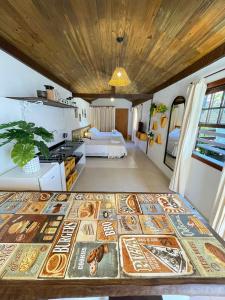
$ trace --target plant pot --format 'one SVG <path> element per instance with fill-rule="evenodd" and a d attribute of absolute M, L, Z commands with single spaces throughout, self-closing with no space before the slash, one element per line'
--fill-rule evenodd
<path fill-rule="evenodd" d="M 39 157 L 37 156 L 35 157 L 30 161 L 22 168 L 24 172 L 24 173 L 28 174 L 32 174 L 38 172 L 40 170 L 40 166 Z"/>

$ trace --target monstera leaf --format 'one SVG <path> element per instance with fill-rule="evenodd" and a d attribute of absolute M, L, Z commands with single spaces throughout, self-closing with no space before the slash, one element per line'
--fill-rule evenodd
<path fill-rule="evenodd" d="M 31 160 L 33 159 L 35 155 L 35 151 L 34 146 L 33 144 L 26 144 L 16 143 L 13 148 L 11 153 L 11 157 L 14 163 L 18 165 L 18 166 L 22 168 L 23 167 Z"/>

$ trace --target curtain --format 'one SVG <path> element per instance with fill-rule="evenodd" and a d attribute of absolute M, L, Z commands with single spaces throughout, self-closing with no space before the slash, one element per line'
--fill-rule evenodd
<path fill-rule="evenodd" d="M 99 107 L 95 106 L 97 107 L 91 107 L 91 125 L 97 128 L 98 130 L 106 132 L 109 132 L 115 129 L 115 107 Z"/>
<path fill-rule="evenodd" d="M 195 144 L 198 129 L 198 125 L 202 108 L 204 98 L 207 86 L 204 80 L 202 78 L 199 82 L 194 82 L 189 86 L 188 91 L 187 102 L 184 115 L 183 122 L 181 129 L 180 138 L 179 140 L 177 156 L 174 171 L 171 180 L 169 188 L 173 191 L 177 192 L 184 196 L 187 181 L 189 173 L 192 152 Z"/>
<path fill-rule="evenodd" d="M 142 117 L 142 105 L 139 105 L 134 108 L 133 109 L 133 117 L 132 132 L 132 139 L 134 142 L 135 135 L 136 137 L 136 132 L 138 129 L 138 123 L 141 121 Z"/>
<path fill-rule="evenodd" d="M 225 240 L 225 165 L 224 165 L 218 189 L 214 203 L 213 210 L 212 208 L 212 213 L 210 217 L 210 223 L 211 225 L 218 234 Z"/>

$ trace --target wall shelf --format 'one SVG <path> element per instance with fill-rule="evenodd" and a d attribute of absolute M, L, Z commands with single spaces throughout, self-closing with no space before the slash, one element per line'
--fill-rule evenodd
<path fill-rule="evenodd" d="M 31 103 L 35 103 L 39 101 L 43 102 L 43 105 L 51 106 L 55 107 L 66 108 L 72 108 L 74 109 L 78 107 L 70 105 L 69 105 L 59 102 L 60 101 L 49 100 L 45 98 L 33 97 L 6 97 L 6 98 L 15 100 L 26 101 Z"/>

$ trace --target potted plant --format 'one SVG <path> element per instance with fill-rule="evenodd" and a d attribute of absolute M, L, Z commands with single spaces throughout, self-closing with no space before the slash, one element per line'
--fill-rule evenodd
<path fill-rule="evenodd" d="M 151 117 L 155 115 L 157 106 L 154 102 L 153 104 L 152 102 L 150 110 L 150 115 Z"/>
<path fill-rule="evenodd" d="M 151 145 L 155 144 L 154 143 L 154 138 L 155 134 L 151 131 L 149 133 L 148 131 L 149 143 Z"/>
<path fill-rule="evenodd" d="M 162 104 L 158 104 L 156 108 L 156 112 L 161 113 L 165 113 L 168 109 L 166 105 L 161 103 Z"/>
<path fill-rule="evenodd" d="M 50 142 L 53 138 L 53 134 L 48 131 L 42 127 L 36 127 L 34 123 L 27 122 L 22 120 L 18 121 L 6 123 L 0 125 L 0 130 L 4 130 L 0 135 L 0 140 L 4 140 L 0 145 L 1 146 L 11 142 L 14 143 L 12 148 L 11 155 L 13 162 L 21 168 L 27 173 L 33 173 L 40 170 L 39 157 L 35 155 L 35 150 L 38 149 L 44 157 L 49 157 L 49 150 L 45 142 Z"/>

